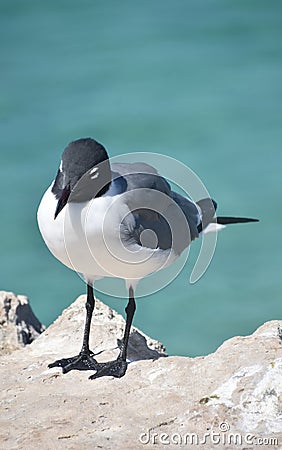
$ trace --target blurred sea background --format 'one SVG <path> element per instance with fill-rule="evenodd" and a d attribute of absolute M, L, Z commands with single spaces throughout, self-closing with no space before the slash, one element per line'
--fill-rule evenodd
<path fill-rule="evenodd" d="M 152 151 L 178 159 L 195 171 L 218 203 L 218 215 L 243 215 L 260 218 L 259 224 L 231 226 L 219 234 L 215 255 L 205 275 L 194 285 L 189 285 L 189 277 L 200 246 L 199 242 L 193 244 L 187 264 L 177 278 L 164 289 L 153 295 L 138 300 L 134 324 L 148 334 L 164 343 L 169 354 L 194 356 L 206 354 L 214 350 L 226 339 L 236 335 L 247 335 L 267 320 L 281 319 L 281 249 L 282 91 L 282 4 L 280 0 L 234 1 L 162 0 L 135 2 L 131 0 L 98 2 L 92 0 L 72 1 L 1 0 L 0 5 L 1 62 L 0 131 L 1 158 L 0 173 L 1 205 L 0 232 L 0 288 L 28 295 L 36 315 L 48 326 L 85 288 L 80 278 L 56 260 L 46 248 L 37 228 L 36 211 L 42 195 L 56 174 L 62 150 L 73 139 L 91 136 L 102 142 L 112 157 L 127 152 Z M 98 297 L 123 314 L 126 302 L 97 293 Z"/>

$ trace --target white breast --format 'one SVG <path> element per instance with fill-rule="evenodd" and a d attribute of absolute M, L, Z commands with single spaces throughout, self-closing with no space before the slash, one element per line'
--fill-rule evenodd
<path fill-rule="evenodd" d="M 121 195 L 109 196 L 104 196 L 85 203 L 68 203 L 54 221 L 54 214 L 57 202 L 50 187 L 43 196 L 38 211 L 38 222 L 39 228 L 45 242 L 52 254 L 64 264 L 74 270 L 84 275 L 85 279 L 92 280 L 105 276 L 129 279 L 139 279 L 166 266 L 175 260 L 176 255 L 168 250 L 152 249 L 145 248 L 133 243 L 126 248 L 121 240 L 120 229 L 120 224 L 123 218 L 130 213 L 126 203 Z M 134 218 L 131 214 L 132 226 L 134 226 Z"/>

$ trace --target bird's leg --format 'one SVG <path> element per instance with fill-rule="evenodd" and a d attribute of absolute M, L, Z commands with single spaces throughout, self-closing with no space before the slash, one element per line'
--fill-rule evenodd
<path fill-rule="evenodd" d="M 86 307 L 86 319 L 84 331 L 82 347 L 80 353 L 76 356 L 68 358 L 58 360 L 53 363 L 48 365 L 49 368 L 56 367 L 62 367 L 63 373 L 67 373 L 71 370 L 91 370 L 96 369 L 97 365 L 98 364 L 94 358 L 94 355 L 89 348 L 89 341 L 90 329 L 91 321 L 95 304 L 95 300 L 93 292 L 93 286 L 88 284 L 87 287 L 87 299 L 85 307 Z"/>
<path fill-rule="evenodd" d="M 136 307 L 134 296 L 134 292 L 132 287 L 129 288 L 129 299 L 126 309 L 125 307 L 126 315 L 126 324 L 120 352 L 116 360 L 103 363 L 98 363 L 96 369 L 95 367 L 96 373 L 88 378 L 93 379 L 100 377 L 107 376 L 112 376 L 120 378 L 124 375 L 127 369 L 127 362 L 126 360 L 128 343 L 130 332 L 132 322 Z"/>

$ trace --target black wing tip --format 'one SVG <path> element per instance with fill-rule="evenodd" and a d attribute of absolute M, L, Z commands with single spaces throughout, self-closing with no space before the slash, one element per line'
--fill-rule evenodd
<path fill-rule="evenodd" d="M 222 217 L 218 216 L 216 219 L 216 222 L 223 225 L 237 223 L 244 223 L 255 222 L 259 222 L 259 219 L 255 218 L 237 217 Z"/>

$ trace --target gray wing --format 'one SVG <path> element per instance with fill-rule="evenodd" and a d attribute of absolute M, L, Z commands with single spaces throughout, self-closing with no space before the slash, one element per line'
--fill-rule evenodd
<path fill-rule="evenodd" d="M 130 216 L 125 217 L 122 224 L 122 239 L 131 242 L 150 248 L 159 248 L 164 250 L 172 248 L 179 255 L 194 239 L 198 237 L 198 226 L 200 221 L 200 217 L 198 207 L 190 200 L 171 190 L 169 183 L 162 177 L 157 172 L 153 167 L 144 163 L 125 164 L 127 163 L 112 163 L 113 178 L 120 192 L 124 194 L 123 199 L 127 204 L 131 212 Z M 132 225 L 132 214 L 134 218 L 134 222 Z"/>

